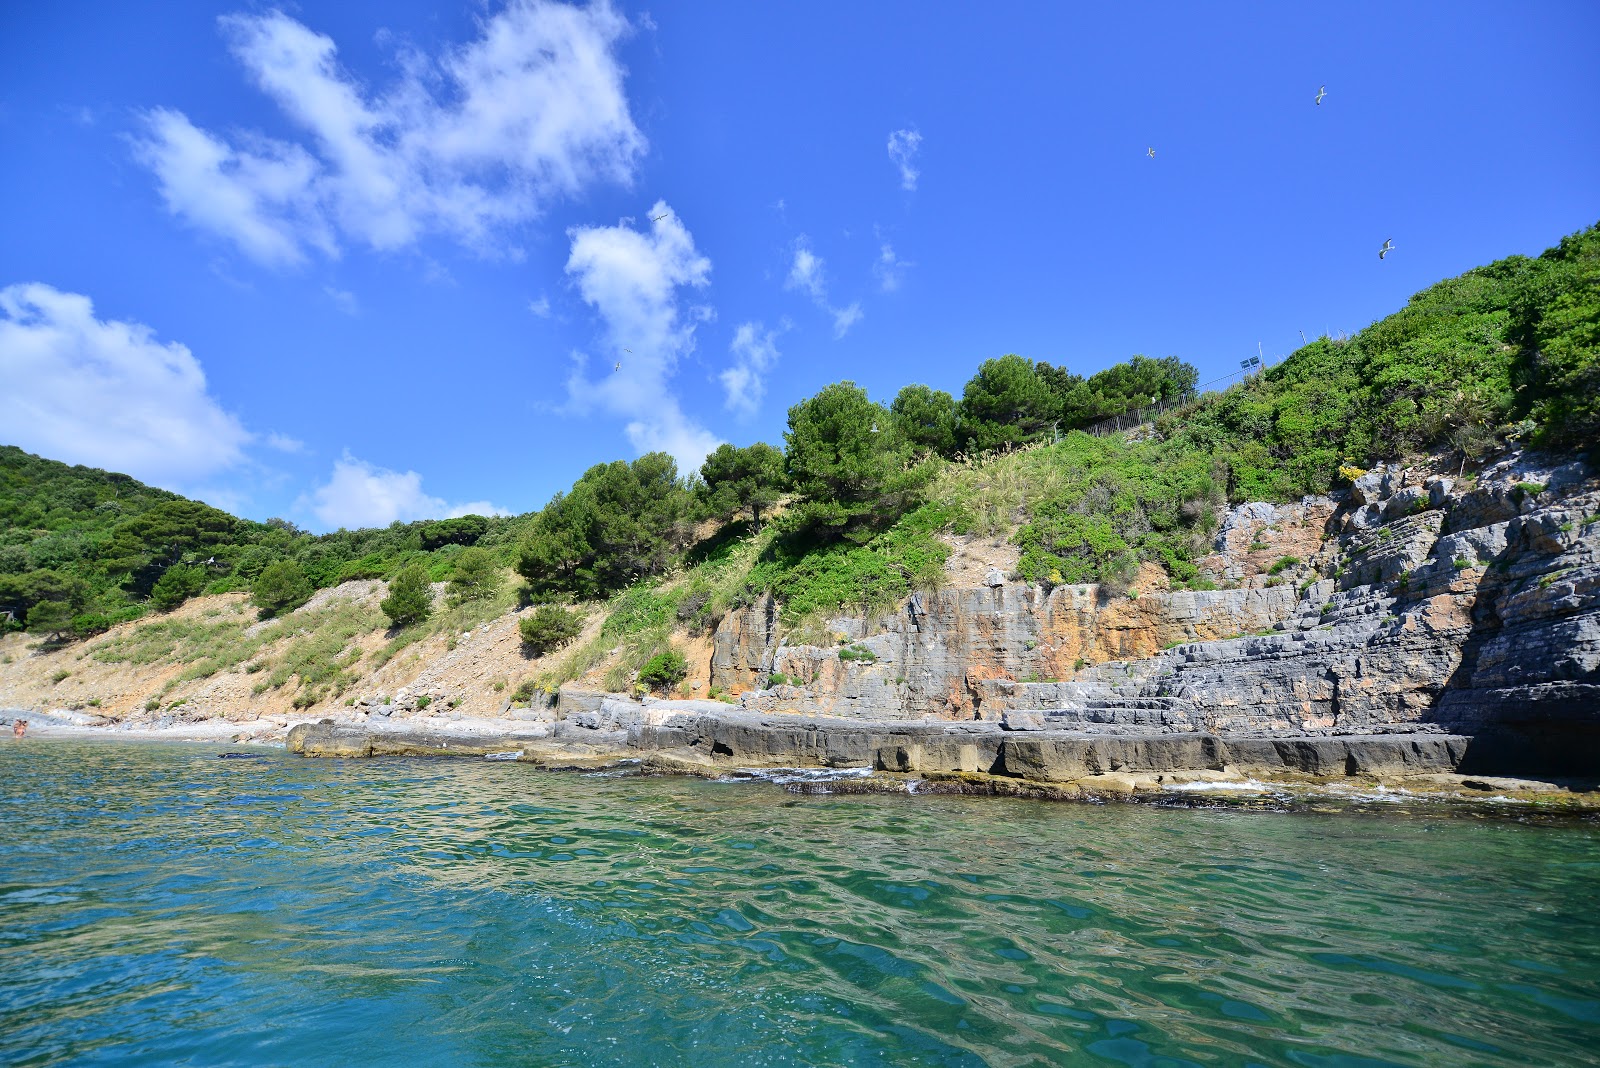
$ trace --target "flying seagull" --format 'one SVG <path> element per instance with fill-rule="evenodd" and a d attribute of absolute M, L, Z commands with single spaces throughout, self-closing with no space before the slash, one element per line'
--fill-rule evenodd
<path fill-rule="evenodd" d="M 1155 151 L 1153 147 L 1147 148 L 1147 156 L 1150 158 L 1155 158 Z"/>
<path fill-rule="evenodd" d="M 1380 261 L 1384 259 L 1389 251 L 1393 249 L 1392 239 L 1386 239 L 1384 244 L 1379 252 Z"/>
<path fill-rule="evenodd" d="M 620 372 L 620 360 L 614 364 L 614 372 Z"/>
<path fill-rule="evenodd" d="M 1315 104 L 1319 106 L 1326 94 L 1326 87 L 1324 85 L 1320 87 L 1315 99 Z"/>
<path fill-rule="evenodd" d="M 664 213 L 658 216 L 652 217 L 652 222 L 659 221 L 668 217 L 671 213 Z"/>

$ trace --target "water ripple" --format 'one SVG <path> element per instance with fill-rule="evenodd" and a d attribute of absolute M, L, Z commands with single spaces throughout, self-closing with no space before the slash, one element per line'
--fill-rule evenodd
<path fill-rule="evenodd" d="M 207 1064 L 902 1065 L 1567 1065 L 1593 1062 L 1600 1041 L 1600 925 L 1593 906 L 1600 837 L 1591 825 L 1547 826 L 1418 816 L 1399 803 L 1383 812 L 1306 815 L 1030 803 L 954 797 L 792 796 L 769 782 L 585 776 L 490 762 L 217 761 L 214 747 L 29 742 L 0 750 L 0 1062 L 11 1063 Z"/>

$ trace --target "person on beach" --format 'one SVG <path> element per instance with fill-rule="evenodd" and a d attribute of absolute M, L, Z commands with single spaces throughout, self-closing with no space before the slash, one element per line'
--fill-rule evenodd
<path fill-rule="evenodd" d="M 24 737 L 27 726 L 27 721 L 19 718 L 13 721 L 13 731 L 14 737 L 19 739 Z"/>

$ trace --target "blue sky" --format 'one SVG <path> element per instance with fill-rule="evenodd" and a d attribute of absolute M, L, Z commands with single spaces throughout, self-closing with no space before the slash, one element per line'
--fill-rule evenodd
<path fill-rule="evenodd" d="M 1361 328 L 1431 282 L 1512 252 L 1532 254 L 1600 218 L 1599 7 L 1593 4 L 1147 5 L 710 4 L 583 6 L 493 3 L 110 4 L 8 5 L 0 30 L 0 439 L 51 457 L 116 469 L 259 519 L 278 514 L 317 530 L 488 509 L 535 510 L 593 463 L 663 447 L 689 463 L 718 440 L 781 442 L 786 407 L 830 382 L 850 377 L 883 401 L 914 380 L 957 393 L 981 360 L 1013 351 L 1089 373 L 1136 353 L 1183 356 L 1212 379 L 1257 349 L 1280 355 L 1306 335 Z"/>

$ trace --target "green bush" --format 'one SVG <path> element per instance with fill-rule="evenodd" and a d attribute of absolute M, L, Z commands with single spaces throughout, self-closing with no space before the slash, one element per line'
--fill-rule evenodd
<path fill-rule="evenodd" d="M 688 668 L 687 661 L 683 654 L 674 648 L 670 648 L 649 659 L 639 671 L 639 682 L 656 690 L 666 690 L 680 682 L 687 676 Z"/>
<path fill-rule="evenodd" d="M 252 600 L 259 610 L 262 618 L 270 618 L 293 610 L 308 602 L 314 590 L 298 563 L 291 560 L 281 560 L 267 566 L 253 584 L 251 591 Z"/>
<path fill-rule="evenodd" d="M 504 584 L 504 575 L 492 554 L 482 548 L 474 546 L 462 550 L 456 557 L 448 580 L 447 597 L 453 607 L 471 602 L 492 600 L 498 595 Z"/>
<path fill-rule="evenodd" d="M 519 620 L 519 631 L 522 643 L 535 657 L 541 657 L 568 644 L 582 632 L 583 618 L 579 613 L 571 611 L 554 604 L 545 604 L 537 607 L 533 613 Z"/>
<path fill-rule="evenodd" d="M 427 570 L 417 562 L 403 568 L 389 583 L 387 595 L 380 603 L 380 608 L 387 617 L 394 628 L 406 627 L 426 620 L 432 611 L 432 594 Z"/>
<path fill-rule="evenodd" d="M 169 611 L 177 607 L 189 598 L 200 593 L 207 584 L 208 576 L 203 568 L 189 565 L 177 564 L 166 569 L 152 587 L 149 600 L 154 606 L 163 611 Z"/>
<path fill-rule="evenodd" d="M 43 600 L 36 603 L 29 609 L 26 617 L 28 630 L 34 633 L 44 633 L 58 635 L 69 630 L 73 619 L 72 607 L 64 601 L 50 600 Z"/>
<path fill-rule="evenodd" d="M 1286 555 L 1281 557 L 1275 562 L 1271 566 L 1268 570 L 1268 574 L 1276 575 L 1289 568 L 1300 564 L 1301 560 L 1297 556 L 1291 555 Z"/>
<path fill-rule="evenodd" d="M 870 664 L 876 662 L 877 656 L 872 650 L 862 644 L 853 644 L 838 650 L 837 655 L 840 660 L 848 662 L 864 662 Z"/>

